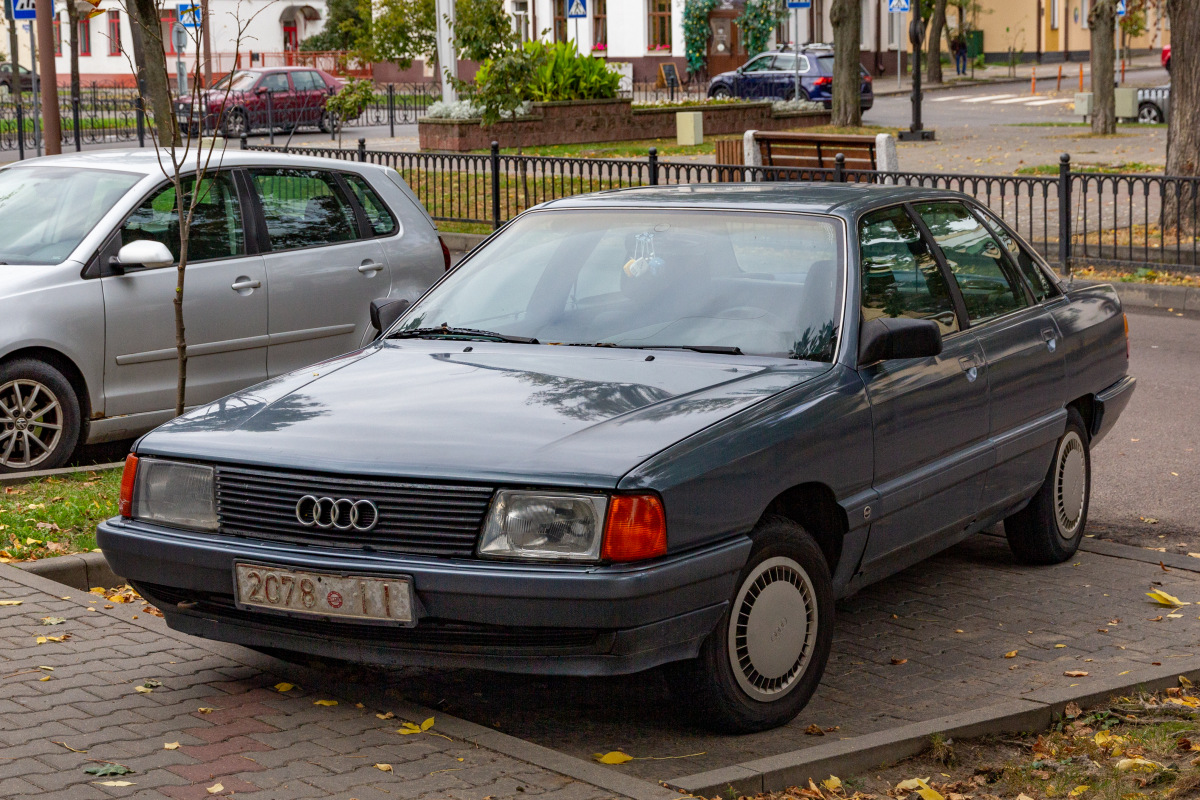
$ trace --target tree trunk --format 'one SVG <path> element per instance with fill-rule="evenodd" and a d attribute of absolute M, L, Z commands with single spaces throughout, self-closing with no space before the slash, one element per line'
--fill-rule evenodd
<path fill-rule="evenodd" d="M 78 39 L 79 27 L 79 13 L 74 2 L 66 2 L 70 35 L 70 94 L 72 106 L 81 99 L 79 64 L 79 43 Z"/>
<path fill-rule="evenodd" d="M 168 76 L 159 7 L 155 0 L 128 0 L 127 9 L 132 24 L 140 27 L 144 45 L 142 75 L 155 125 L 159 145 L 173 148 L 179 141 L 178 129 L 170 92 L 170 81 Z"/>
<path fill-rule="evenodd" d="M 934 10 L 929 25 L 927 43 L 927 76 L 930 83 L 943 84 L 943 77 L 941 59 L 941 40 L 946 22 L 946 10 L 947 0 L 935 0 Z"/>
<path fill-rule="evenodd" d="M 861 127 L 861 87 L 860 64 L 861 10 L 860 0 L 833 0 L 830 11 L 830 20 L 833 28 L 834 48 L 834 69 L 832 95 L 832 124 L 837 127 Z"/>
<path fill-rule="evenodd" d="M 1172 60 L 1168 139 L 1165 175 L 1174 177 L 1200 178 L 1200 7 L 1192 0 L 1167 0 L 1167 12 L 1171 22 Z M 1188 180 L 1166 185 L 1163 227 L 1194 235 L 1199 228 L 1197 194 L 1200 190 L 1195 181 Z"/>
<path fill-rule="evenodd" d="M 1114 85 L 1115 67 L 1115 40 L 1116 0 L 1095 0 L 1088 17 L 1091 39 L 1090 64 L 1093 99 L 1092 133 L 1097 134 L 1115 134 L 1116 128 Z"/>

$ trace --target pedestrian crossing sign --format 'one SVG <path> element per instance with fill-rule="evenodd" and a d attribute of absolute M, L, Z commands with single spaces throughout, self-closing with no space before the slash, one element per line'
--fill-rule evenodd
<path fill-rule="evenodd" d="M 10 17 L 15 20 L 32 20 L 36 18 L 35 0 L 10 0 L 10 3 L 6 3 L 6 10 L 11 9 L 15 12 Z"/>
<path fill-rule="evenodd" d="M 585 18 L 587 17 L 586 0 L 571 0 L 568 10 L 568 18 L 576 19 Z"/>
<path fill-rule="evenodd" d="M 1117 4 L 1116 13 L 1118 18 L 1126 16 L 1127 12 L 1127 4 L 1126 0 L 1118 0 Z"/>
<path fill-rule="evenodd" d="M 910 11 L 910 0 L 888 0 L 888 9 L 889 13 L 908 12 Z"/>

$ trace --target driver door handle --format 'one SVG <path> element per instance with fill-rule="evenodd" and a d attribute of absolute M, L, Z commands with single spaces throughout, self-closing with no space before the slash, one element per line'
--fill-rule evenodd
<path fill-rule="evenodd" d="M 384 266 L 376 262 L 368 261 L 365 262 L 357 268 L 360 273 L 369 275 L 383 270 Z"/>
<path fill-rule="evenodd" d="M 231 289 L 235 291 L 241 291 L 261 288 L 261 281 L 257 280 L 241 280 L 231 284 Z"/>

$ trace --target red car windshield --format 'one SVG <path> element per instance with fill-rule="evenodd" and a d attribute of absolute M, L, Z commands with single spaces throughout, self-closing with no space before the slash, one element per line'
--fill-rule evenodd
<path fill-rule="evenodd" d="M 213 88 L 222 90 L 228 87 L 235 91 L 252 89 L 259 76 L 258 72 L 240 71 L 221 79 L 214 84 Z M 232 79 L 232 85 L 229 84 Z"/>

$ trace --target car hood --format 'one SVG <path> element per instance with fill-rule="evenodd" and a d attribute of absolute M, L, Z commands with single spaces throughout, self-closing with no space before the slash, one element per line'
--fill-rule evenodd
<path fill-rule="evenodd" d="M 829 369 L 827 364 L 671 351 L 651 351 L 412 340 L 371 345 L 364 351 L 289 374 L 195 410 L 145 436 L 136 449 L 144 454 L 357 474 L 601 487 L 615 487 L 624 474 L 651 456 L 719 420 Z"/>

